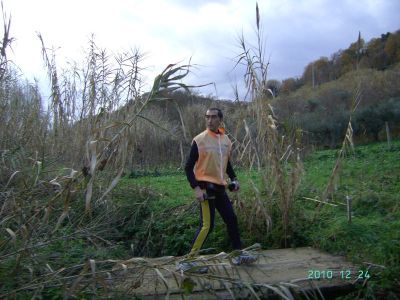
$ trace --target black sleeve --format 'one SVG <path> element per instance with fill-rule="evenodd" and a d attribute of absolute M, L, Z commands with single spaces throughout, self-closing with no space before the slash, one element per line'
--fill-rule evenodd
<path fill-rule="evenodd" d="M 198 148 L 196 143 L 197 142 L 193 141 L 190 152 L 189 156 L 185 165 L 185 170 L 186 176 L 189 182 L 191 187 L 194 188 L 199 185 L 195 177 L 194 170 L 193 170 L 199 156 L 198 152 Z"/>
<path fill-rule="evenodd" d="M 231 180 L 232 180 L 236 179 L 236 175 L 230 162 L 230 160 L 228 160 L 228 162 L 226 172 Z"/>

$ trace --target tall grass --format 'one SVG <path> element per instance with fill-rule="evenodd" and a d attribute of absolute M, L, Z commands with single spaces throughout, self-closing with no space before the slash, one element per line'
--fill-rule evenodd
<path fill-rule="evenodd" d="M 85 61 L 82 65 L 72 62 L 69 69 L 59 70 L 56 61 L 56 52 L 46 46 L 43 35 L 38 37 L 42 45 L 43 60 L 50 80 L 51 92 L 49 107 L 45 111 L 37 84 L 21 85 L 17 71 L 9 67 L 6 52 L 13 39 L 10 35 L 10 19 L 4 18 L 4 36 L 1 47 L 0 76 L 0 120 L 3 127 L 0 133 L 1 160 L 0 189 L 0 264 L 5 267 L 0 270 L 0 278 L 5 279 L 0 288 L 0 297 L 37 296 L 50 294 L 55 290 L 67 298 L 83 295 L 126 294 L 134 293 L 142 286 L 145 272 L 154 272 L 165 287 L 168 295 L 172 289 L 164 278 L 165 274 L 173 275 L 180 289 L 191 291 L 194 283 L 207 290 L 206 280 L 216 280 L 225 286 L 233 298 L 240 297 L 241 288 L 256 298 L 263 294 L 262 288 L 272 290 L 283 297 L 292 298 L 286 286 L 269 287 L 253 282 L 233 282 L 229 274 L 222 273 L 217 279 L 210 276 L 186 276 L 166 269 L 166 264 L 176 263 L 177 257 L 158 260 L 142 259 L 110 259 L 110 251 L 121 251 L 113 237 L 119 236 L 116 229 L 121 224 L 122 208 L 112 201 L 110 194 L 123 175 L 135 168 L 143 153 L 155 163 L 170 157 L 178 157 L 182 167 L 191 136 L 203 129 L 202 115 L 208 105 L 200 104 L 183 107 L 180 103 L 168 100 L 175 90 L 188 88 L 182 82 L 189 71 L 189 65 L 168 65 L 154 80 L 151 90 L 143 94 L 142 63 L 145 56 L 136 49 L 115 56 L 97 46 L 93 38 L 89 40 Z M 256 47 L 249 46 L 242 35 L 240 42 L 242 51 L 237 62 L 246 66 L 245 80 L 251 100 L 250 104 L 234 103 L 240 110 L 232 112 L 228 133 L 234 142 L 234 153 L 244 166 L 257 167 L 263 176 L 263 186 L 253 184 L 254 194 L 253 201 L 245 201 L 239 196 L 236 202 L 250 232 L 261 227 L 264 234 L 274 226 L 282 237 L 282 247 L 290 246 L 294 200 L 302 175 L 302 130 L 283 126 L 275 114 L 272 100 L 273 94 L 267 87 L 268 63 L 265 59 L 265 47 L 257 4 L 256 9 Z M 332 192 L 340 164 L 339 159 L 323 197 Z M 135 219 L 148 202 L 136 203 L 129 206 Z M 165 120 L 167 109 L 173 109 L 179 118 L 179 122 Z M 352 127 L 349 121 L 345 143 L 351 145 Z M 155 215 L 151 213 L 146 234 L 151 235 Z M 211 265 L 222 263 L 218 256 L 204 262 Z M 99 261 L 94 255 L 106 250 Z M 142 241 L 146 247 L 150 247 L 148 241 Z M 64 257 L 60 248 L 68 253 Z"/>
<path fill-rule="evenodd" d="M 143 55 L 137 50 L 112 57 L 105 49 L 100 49 L 92 38 L 89 42 L 86 60 L 82 66 L 71 62 L 71 69 L 59 71 L 56 61 L 56 52 L 46 46 L 44 37 L 39 34 L 44 64 L 48 72 L 51 90 L 49 106 L 46 112 L 36 85 L 28 85 L 28 92 L 23 92 L 18 80 L 18 76 L 12 68 L 7 68 L 6 50 L 12 40 L 9 35 L 11 22 L 5 22 L 5 38 L 2 45 L 2 65 L 5 70 L 0 80 L 2 105 L 1 118 L 6 130 L 2 131 L 0 197 L 0 256 L 2 285 L 0 289 L 0 297 L 39 296 L 61 293 L 65 297 L 75 297 L 82 293 L 98 294 L 98 285 L 105 292 L 116 292 L 120 286 L 110 287 L 110 283 L 126 278 L 133 282 L 127 289 L 122 288 L 122 293 L 128 293 L 142 284 L 144 270 L 155 271 L 163 282 L 163 265 L 145 260 L 97 260 L 92 253 L 86 253 L 84 249 L 92 249 L 96 253 L 104 248 L 117 251 L 119 246 L 109 238 L 116 234 L 113 229 L 119 225 L 120 207 L 109 200 L 109 194 L 119 181 L 134 156 L 172 137 L 176 141 L 182 137 L 188 143 L 188 133 L 192 134 L 199 129 L 187 125 L 186 114 L 177 106 L 180 122 L 177 127 L 162 122 L 162 116 L 145 110 L 155 103 L 166 100 L 173 91 L 187 86 L 181 82 L 189 72 L 189 66 L 170 64 L 154 80 L 151 90 L 147 93 L 142 93 L 141 66 Z M 270 120 L 270 130 L 277 130 L 269 114 L 263 112 L 258 118 L 258 132 L 255 140 L 246 129 L 252 151 L 256 151 L 257 163 L 260 168 L 266 162 L 262 151 L 267 151 L 267 133 L 261 126 L 263 120 Z M 217 280 L 224 283 L 231 294 L 235 296 L 236 284 L 227 274 Z M 251 295 L 258 297 L 254 289 L 257 283 L 252 282 L 244 284 Z M 177 286 L 185 288 L 185 278 L 179 278 Z M 150 128 L 153 138 L 149 139 L 142 133 Z M 203 277 L 192 279 L 205 288 Z M 156 135 L 162 129 L 164 140 Z M 254 99 L 260 97 L 257 91 Z M 262 100 L 254 102 L 263 105 Z M 264 217 L 269 218 L 265 210 Z"/>
<path fill-rule="evenodd" d="M 360 84 L 356 90 L 353 98 L 351 110 L 344 138 L 341 147 L 338 152 L 337 158 L 330 177 L 328 181 L 325 189 L 321 197 L 321 201 L 319 206 L 322 206 L 325 202 L 329 202 L 333 198 L 333 194 L 336 188 L 337 182 L 340 175 L 340 171 L 343 160 L 349 149 L 354 153 L 353 131 L 352 122 L 352 117 L 360 103 L 361 99 L 361 95 Z"/>
<path fill-rule="evenodd" d="M 7 54 L 7 50 L 11 45 L 11 44 L 14 40 L 14 38 L 10 36 L 11 18 L 11 16 L 7 16 L 7 15 L 4 9 L 3 2 L 1 2 L 3 21 L 3 31 L 4 29 L 3 37 L 0 48 L 0 80 L 1 82 L 4 78 L 7 68 L 8 63 Z"/>
<path fill-rule="evenodd" d="M 265 58 L 265 46 L 257 3 L 256 8 L 256 37 L 257 43 L 255 47 L 249 45 L 242 35 L 239 41 L 242 51 L 238 58 L 237 64 L 244 64 L 246 69 L 244 80 L 251 98 L 250 111 L 255 120 L 255 134 L 250 131 L 247 120 L 243 119 L 246 134 L 240 145 L 242 150 L 241 157 L 248 155 L 252 158 L 252 163 L 256 162 L 258 169 L 262 170 L 264 181 L 263 189 L 265 197 L 261 197 L 261 193 L 255 188 L 256 201 L 246 208 L 246 218 L 251 219 L 254 212 L 262 213 L 267 232 L 272 226 L 281 226 L 283 247 L 287 247 L 292 231 L 291 217 L 295 195 L 301 179 L 302 171 L 302 163 L 300 158 L 301 144 L 301 131 L 294 128 L 283 127 L 279 122 L 272 106 L 273 93 L 267 86 L 267 79 L 269 62 Z M 277 206 L 279 208 L 280 220 L 277 224 L 272 224 L 272 213 Z M 256 209 L 252 209 L 255 205 Z"/>
<path fill-rule="evenodd" d="M 182 81 L 189 72 L 189 65 L 169 64 L 155 79 L 149 93 L 142 94 L 141 64 L 143 57 L 137 50 L 116 57 L 116 66 L 111 63 L 111 59 L 106 50 L 100 50 L 91 39 L 86 63 L 81 67 L 73 63 L 71 70 L 59 72 L 56 62 L 56 53 L 46 47 L 43 36 L 39 35 L 42 46 L 44 63 L 51 83 L 50 105 L 46 113 L 42 107 L 42 101 L 36 85 L 21 86 L 17 72 L 8 65 L 6 53 L 11 42 L 9 21 L 5 20 L 5 31 L 1 51 L 2 72 L 0 80 L 1 159 L 0 164 L 0 275 L 2 283 L 0 289 L 1 298 L 28 295 L 35 297 L 48 292 L 50 287 L 61 288 L 67 297 L 75 295 L 81 278 L 78 274 L 87 272 L 86 265 L 93 274 L 94 285 L 102 272 L 97 270 L 95 261 L 83 256 L 84 249 L 93 247 L 99 251 L 106 246 L 109 250 L 118 249 L 118 245 L 108 239 L 114 235 L 115 228 L 122 220 L 118 220 L 120 208 L 110 201 L 109 194 L 123 174 L 130 156 L 134 155 L 135 135 L 142 128 L 144 121 L 154 127 L 164 127 L 158 121 L 151 118 L 146 110 L 152 103 L 165 100 L 165 94 L 186 86 Z"/>
<path fill-rule="evenodd" d="M 321 197 L 321 201 L 318 206 L 320 207 L 333 198 L 333 194 L 337 184 L 340 175 L 340 171 L 342 163 L 347 152 L 350 150 L 354 153 L 354 145 L 353 138 L 354 134 L 353 127 L 353 117 L 356 111 L 359 106 L 362 99 L 362 81 L 359 74 L 356 79 L 358 83 L 353 94 L 349 116 L 344 138 L 342 142 L 341 147 L 338 152 L 337 158 L 330 177 L 327 183 L 327 185 Z M 361 37 L 359 32 L 357 47 L 358 46 L 357 54 L 360 53 L 361 49 Z M 357 55 L 356 62 L 356 69 L 358 69 L 359 61 L 359 57 Z M 351 212 L 349 211 L 349 215 L 351 218 Z M 348 198 L 350 196 L 345 196 Z"/>

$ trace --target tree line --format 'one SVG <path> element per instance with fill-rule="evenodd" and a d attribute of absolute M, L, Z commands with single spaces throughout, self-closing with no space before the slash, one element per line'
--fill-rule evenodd
<path fill-rule="evenodd" d="M 362 37 L 360 32 L 358 39 L 354 42 L 345 50 L 339 50 L 331 55 L 330 58 L 326 57 L 322 57 L 307 64 L 301 76 L 297 78 L 293 77 L 282 80 L 282 81 L 271 79 L 268 83 L 269 88 L 273 91 L 275 96 L 282 95 L 286 95 L 306 85 L 314 87 L 337 79 L 349 72 L 360 69 L 373 69 L 383 71 L 395 65 L 400 62 L 400 29 L 392 33 L 388 32 L 380 37 L 374 38 L 367 42 Z"/>
<path fill-rule="evenodd" d="M 37 83 L 30 83 L 20 80 L 21 76 L 11 67 L 5 69 L 0 88 L 0 121 L 2 125 L 0 136 L 0 149 L 29 149 L 30 153 L 38 152 L 40 156 L 61 157 L 63 162 L 77 168 L 89 165 L 86 141 L 90 138 L 103 141 L 113 134 L 118 124 L 130 116 L 137 106 L 147 96 L 142 90 L 142 55 L 136 50 L 112 56 L 104 49 L 100 49 L 92 39 L 89 43 L 86 62 L 82 67 L 71 63 L 71 69 L 59 71 L 55 63 L 55 53 L 47 53 L 43 39 L 39 36 L 43 46 L 43 58 L 47 66 L 52 90 L 51 102 L 48 108 L 43 107 L 43 103 Z M 361 37 L 347 49 L 333 54 L 331 59 L 322 58 L 307 65 L 301 78 L 284 80 L 280 86 L 272 86 L 273 80 L 266 83 L 275 96 L 264 97 L 272 105 L 282 128 L 297 128 L 301 130 L 305 146 L 334 148 L 340 144 L 350 116 L 350 108 L 357 88 L 361 93 L 360 105 L 352 119 L 355 137 L 364 142 L 378 140 L 382 137 L 382 131 L 387 123 L 394 137 L 399 134 L 400 106 L 399 66 L 400 54 L 400 32 L 388 33 L 365 44 Z M 257 133 L 257 108 L 253 103 L 242 101 L 222 101 L 187 90 L 179 91 L 165 91 L 165 101 L 150 102 L 144 111 L 140 122 L 136 122 L 127 136 L 127 170 L 159 165 L 183 165 L 193 136 L 204 129 L 203 114 L 208 107 L 215 106 L 223 109 L 226 116 L 225 121 L 228 132 L 234 141 L 234 159 L 244 166 L 254 164 L 254 154 L 250 147 L 245 147 L 248 139 L 256 140 Z"/>

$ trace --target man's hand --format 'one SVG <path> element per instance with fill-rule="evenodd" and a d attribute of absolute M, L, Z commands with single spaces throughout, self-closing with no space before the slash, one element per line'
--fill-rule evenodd
<path fill-rule="evenodd" d="M 195 189 L 195 196 L 198 201 L 201 202 L 205 200 L 204 197 L 204 193 L 202 189 L 198 186 L 196 186 Z"/>
<path fill-rule="evenodd" d="M 232 181 L 229 185 L 229 190 L 235 192 L 236 192 L 240 189 L 240 185 L 238 181 L 239 180 L 236 180 Z"/>

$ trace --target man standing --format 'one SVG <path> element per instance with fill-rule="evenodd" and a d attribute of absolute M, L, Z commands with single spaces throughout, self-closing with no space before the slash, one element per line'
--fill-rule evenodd
<path fill-rule="evenodd" d="M 232 190 L 239 191 L 239 182 L 237 181 L 235 173 L 229 160 L 232 144 L 221 126 L 223 115 L 221 110 L 217 108 L 210 108 L 205 114 L 207 129 L 194 138 L 192 144 L 189 157 L 186 163 L 185 169 L 187 178 L 191 186 L 194 190 L 196 199 L 200 202 L 200 226 L 193 240 L 190 254 L 194 254 L 198 252 L 214 226 L 215 209 L 216 208 L 227 226 L 229 236 L 231 240 L 233 249 L 241 249 L 241 244 L 237 220 L 231 203 L 225 191 L 227 173 L 231 181 Z"/>
<path fill-rule="evenodd" d="M 239 191 L 239 184 L 229 159 L 232 146 L 230 139 L 225 135 L 224 130 L 221 126 L 223 119 L 223 115 L 221 110 L 217 108 L 209 108 L 205 115 L 207 129 L 194 138 L 192 144 L 190 154 L 185 167 L 186 176 L 191 186 L 194 190 L 196 199 L 200 202 L 200 225 L 193 240 L 190 255 L 198 253 L 207 237 L 214 227 L 215 209 L 217 209 L 226 225 L 233 249 L 238 250 L 242 248 L 238 227 L 238 222 L 229 198 L 225 190 L 225 186 L 227 186 L 226 173 L 231 180 L 230 189 L 234 191 Z M 254 261 L 256 259 L 249 258 L 249 253 L 243 253 L 238 257 L 237 264 Z"/>

